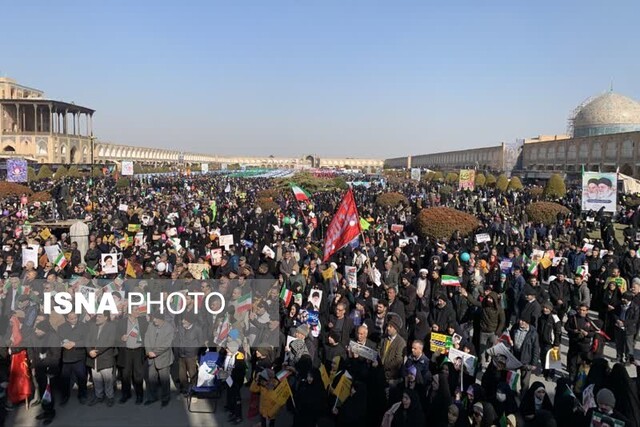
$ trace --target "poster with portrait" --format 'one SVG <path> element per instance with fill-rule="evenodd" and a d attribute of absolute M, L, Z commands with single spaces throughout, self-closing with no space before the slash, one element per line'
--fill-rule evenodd
<path fill-rule="evenodd" d="M 118 274 L 118 253 L 102 253 L 101 256 L 101 269 L 103 273 L 110 274 Z"/>
<path fill-rule="evenodd" d="M 617 194 L 617 173 L 584 172 L 582 179 L 582 211 L 597 211 L 604 207 L 604 212 L 616 212 Z"/>
<path fill-rule="evenodd" d="M 204 175 L 205 174 L 209 172 L 209 164 L 207 163 L 202 163 L 201 166 L 201 171 Z"/>
<path fill-rule="evenodd" d="M 471 169 L 461 169 L 459 175 L 459 190 L 474 190 L 475 186 L 475 170 Z"/>
<path fill-rule="evenodd" d="M 353 266 L 346 266 L 344 267 L 345 271 L 345 277 L 347 281 L 348 286 L 353 289 L 353 288 L 357 288 L 357 267 Z"/>
<path fill-rule="evenodd" d="M 319 311 L 322 301 L 323 291 L 321 290 L 313 289 L 310 294 L 310 296 L 309 300 L 312 304 L 314 310 Z"/>
<path fill-rule="evenodd" d="M 27 182 L 28 178 L 27 160 L 19 158 L 11 158 L 6 160 L 7 176 L 7 182 Z"/>
<path fill-rule="evenodd" d="M 215 249 L 211 249 L 211 264 L 214 266 L 219 266 L 221 265 L 222 255 L 222 249 L 220 248 L 213 248 Z"/>
<path fill-rule="evenodd" d="M 130 176 L 134 174 L 134 172 L 133 161 L 122 161 L 121 165 L 122 169 L 121 175 L 124 176 Z"/>
<path fill-rule="evenodd" d="M 26 266 L 28 262 L 32 262 L 35 269 L 38 265 L 38 247 L 27 246 L 22 248 L 22 267 Z"/>
<path fill-rule="evenodd" d="M 420 181 L 421 173 L 421 172 L 420 168 L 411 168 L 411 173 L 410 171 L 411 177 L 411 179 L 415 181 Z"/>

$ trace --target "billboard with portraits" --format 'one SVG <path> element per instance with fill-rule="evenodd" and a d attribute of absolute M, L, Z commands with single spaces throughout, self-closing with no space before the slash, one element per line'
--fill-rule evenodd
<path fill-rule="evenodd" d="M 598 211 L 604 207 L 604 212 L 616 212 L 617 194 L 617 173 L 584 172 L 582 178 L 582 211 Z"/>

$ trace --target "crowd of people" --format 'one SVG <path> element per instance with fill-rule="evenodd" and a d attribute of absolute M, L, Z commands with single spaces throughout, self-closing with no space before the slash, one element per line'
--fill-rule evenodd
<path fill-rule="evenodd" d="M 87 180 L 70 178 L 60 184 L 42 182 L 30 184 L 36 190 L 52 190 L 56 203 L 30 203 L 21 194 L 1 200 L 0 307 L 0 382 L 5 387 L 5 412 L 24 402 L 43 408 L 37 418 L 49 425 L 73 397 L 81 404 L 124 408 L 130 399 L 137 405 L 164 407 L 171 404 L 171 385 L 185 397 L 201 384 L 200 356 L 213 351 L 219 354 L 213 382 L 222 391 L 230 422 L 240 424 L 250 417 L 272 427 L 288 412 L 294 426 L 471 426 L 640 425 L 640 361 L 634 357 L 640 322 L 640 265 L 636 237 L 640 213 L 622 207 L 613 215 L 581 212 L 580 191 L 572 188 L 559 202 L 570 210 L 553 224 L 531 223 L 524 208 L 536 197 L 526 190 L 502 192 L 489 188 L 442 192 L 442 184 L 406 180 L 378 181 L 352 188 L 360 216 L 366 225 L 358 239 L 327 257 L 322 248 L 327 230 L 345 191 L 317 192 L 298 200 L 290 190 L 273 191 L 274 180 L 209 174 L 198 176 L 158 176 L 133 179 L 124 187 L 111 177 Z M 441 239 L 420 237 L 414 221 L 421 207 L 448 206 L 474 215 L 482 225 L 474 233 Z M 118 313 L 46 314 L 42 307 L 46 292 L 84 293 L 89 292 L 116 294 Z M 179 314 L 143 307 L 127 312 L 127 299 L 134 291 L 156 296 L 184 293 L 177 303 Z M 67 230 L 36 222 L 60 217 L 82 219 L 89 228 L 86 247 Z M 220 314 L 194 309 L 211 292 L 219 292 L 226 302 Z M 375 197 L 386 191 L 403 192 L 409 203 L 379 207 Z M 284 402 L 274 399 L 274 390 L 285 384 L 289 388 Z M 625 223 L 624 239 L 615 239 L 614 223 Z M 25 249 L 37 251 L 37 259 L 24 262 Z M 263 209 L 259 205 L 268 192 L 273 206 Z M 615 359 L 604 356 L 607 345 L 615 349 Z M 476 234 L 489 235 L 478 244 Z"/>

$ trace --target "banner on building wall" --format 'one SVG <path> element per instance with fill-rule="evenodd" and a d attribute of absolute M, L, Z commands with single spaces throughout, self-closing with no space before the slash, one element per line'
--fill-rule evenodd
<path fill-rule="evenodd" d="M 617 194 L 617 173 L 584 172 L 582 176 L 582 211 L 598 211 L 603 207 L 605 212 L 616 212 Z"/>
<path fill-rule="evenodd" d="M 7 182 L 27 182 L 28 176 L 27 162 L 25 159 L 17 158 L 11 158 L 6 160 L 7 176 Z"/>
<path fill-rule="evenodd" d="M 133 161 L 122 161 L 121 166 L 121 175 L 124 176 L 130 176 L 134 174 Z"/>
<path fill-rule="evenodd" d="M 471 169 L 461 169 L 459 175 L 459 189 L 464 190 L 474 190 L 475 186 L 475 170 Z"/>

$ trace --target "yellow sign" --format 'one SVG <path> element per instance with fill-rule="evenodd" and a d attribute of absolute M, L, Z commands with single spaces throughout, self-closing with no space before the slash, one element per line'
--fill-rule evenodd
<path fill-rule="evenodd" d="M 345 402 L 347 398 L 351 395 L 352 376 L 346 371 L 341 377 L 338 383 L 333 391 L 333 393 L 341 402 Z"/>
<path fill-rule="evenodd" d="M 325 390 L 326 389 L 330 386 L 331 382 L 328 374 L 324 365 L 325 364 L 321 364 L 320 369 L 321 378 L 324 385 Z"/>
<path fill-rule="evenodd" d="M 42 239 L 46 240 L 50 238 L 52 235 L 48 227 L 41 231 L 39 235 Z"/>

